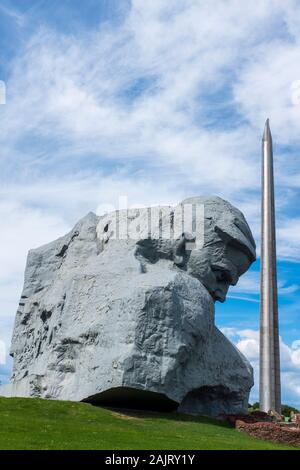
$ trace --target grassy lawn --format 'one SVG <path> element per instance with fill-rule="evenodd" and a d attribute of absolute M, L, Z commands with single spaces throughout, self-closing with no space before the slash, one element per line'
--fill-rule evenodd
<path fill-rule="evenodd" d="M 82 403 L 47 401 L 35 399 L 12 399 L 0 398 L 0 449 L 79 449 L 130 450 L 165 450 L 240 449 L 244 450 L 249 449 L 293 449 L 293 448 L 254 439 L 249 437 L 230 428 L 225 424 L 209 418 L 196 418 L 176 413 L 168 414 L 145 412 L 131 413 L 113 411 Z"/>

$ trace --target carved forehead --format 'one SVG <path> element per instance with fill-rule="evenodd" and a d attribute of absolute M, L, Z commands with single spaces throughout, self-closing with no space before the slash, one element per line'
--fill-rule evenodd
<path fill-rule="evenodd" d="M 190 198 L 183 201 L 182 204 L 191 204 L 202 205 L 204 208 L 204 241 L 205 245 L 213 244 L 221 240 L 227 245 L 230 245 L 236 249 L 245 253 L 252 263 L 256 258 L 256 246 L 250 229 L 242 213 L 228 202 L 218 197 L 197 197 L 195 198 Z"/>

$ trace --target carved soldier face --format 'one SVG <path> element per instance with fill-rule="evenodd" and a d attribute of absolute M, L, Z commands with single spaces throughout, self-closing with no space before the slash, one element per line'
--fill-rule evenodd
<path fill-rule="evenodd" d="M 180 269 L 186 270 L 189 274 L 198 279 L 207 289 L 215 301 L 224 302 L 230 285 L 236 285 L 240 276 L 248 270 L 253 261 L 237 244 L 233 245 L 225 242 L 216 237 L 215 241 L 211 242 L 200 249 L 187 250 L 187 244 L 190 243 L 190 238 L 183 234 L 182 239 L 176 242 L 175 247 L 172 242 L 162 242 L 160 243 L 156 240 L 146 239 L 137 243 L 136 256 L 141 256 L 149 262 L 153 263 L 157 262 L 160 258 L 169 259 L 173 259 L 175 265 Z"/>
<path fill-rule="evenodd" d="M 242 251 L 235 247 L 219 242 L 219 243 L 204 247 L 200 250 L 193 250 L 190 255 L 187 265 L 187 269 L 190 274 L 199 279 L 209 292 L 215 301 L 224 302 L 230 285 L 236 285 L 240 276 L 247 271 L 251 263 L 247 255 Z"/>
<path fill-rule="evenodd" d="M 196 228 L 194 233 L 184 231 L 179 239 L 144 238 L 137 243 L 135 255 L 139 258 L 152 263 L 157 263 L 160 259 L 172 260 L 177 268 L 186 271 L 191 275 L 196 278 L 204 285 L 215 301 L 224 302 L 230 285 L 235 285 L 241 275 L 247 271 L 256 257 L 255 250 L 255 243 L 250 229 L 242 213 L 225 201 L 219 198 L 192 198 L 182 202 L 183 206 L 185 203 L 204 206 L 204 212 L 199 210 L 191 213 L 197 215 L 202 214 L 202 225 L 192 224 Z M 169 225 L 171 218 L 166 216 L 164 223 Z M 200 249 L 202 241 L 204 245 Z"/>

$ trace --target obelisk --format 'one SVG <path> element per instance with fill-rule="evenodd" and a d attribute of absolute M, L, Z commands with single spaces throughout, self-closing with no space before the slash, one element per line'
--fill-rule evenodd
<path fill-rule="evenodd" d="M 267 120 L 265 126 L 262 142 L 262 218 L 261 261 L 261 288 L 260 311 L 260 409 L 266 412 L 273 410 L 281 413 L 280 359 L 279 344 L 278 309 L 277 276 L 276 261 L 275 207 L 274 200 L 273 148 L 269 120 Z"/>

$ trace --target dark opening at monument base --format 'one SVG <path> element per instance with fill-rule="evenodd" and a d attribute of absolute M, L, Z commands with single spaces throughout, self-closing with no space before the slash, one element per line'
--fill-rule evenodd
<path fill-rule="evenodd" d="M 164 394 L 130 388 L 128 387 L 117 387 L 105 391 L 87 398 L 82 401 L 96 405 L 115 408 L 137 409 L 141 410 L 160 411 L 169 412 L 177 410 L 179 404 L 176 402 L 170 399 Z"/>
<path fill-rule="evenodd" d="M 228 388 L 221 385 L 217 385 L 214 387 L 203 386 L 188 393 L 180 405 L 178 411 L 189 414 L 204 415 L 216 417 L 221 415 L 230 413 L 235 414 L 244 414 L 248 401 L 244 394 L 230 391 Z"/>
<path fill-rule="evenodd" d="M 232 413 L 244 413 L 246 398 L 238 393 L 230 392 L 226 387 L 222 386 L 209 387 L 205 386 L 188 393 L 183 400 L 180 405 L 163 394 L 150 391 L 136 389 L 128 387 L 115 387 L 98 394 L 89 397 L 82 401 L 98 406 L 114 408 L 137 410 L 145 410 L 163 412 L 168 412 L 177 411 L 188 414 L 212 416 L 216 417 L 223 414 Z"/>

